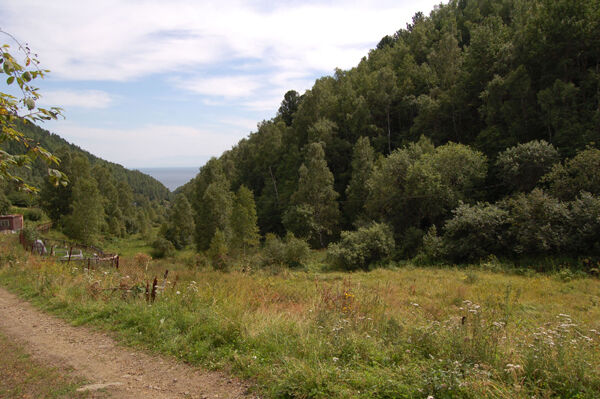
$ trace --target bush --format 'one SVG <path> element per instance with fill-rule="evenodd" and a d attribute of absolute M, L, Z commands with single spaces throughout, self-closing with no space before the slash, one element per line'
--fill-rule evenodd
<path fill-rule="evenodd" d="M 497 160 L 496 164 L 500 178 L 509 189 L 525 192 L 532 190 L 543 176 L 547 173 L 558 160 L 559 156 L 558 152 L 555 147 L 543 140 L 539 141 L 535 140 L 525 143 L 521 143 L 514 147 L 509 148 L 499 154 Z"/>
<path fill-rule="evenodd" d="M 310 248 L 308 244 L 305 240 L 295 237 L 292 232 L 288 232 L 284 240 L 282 240 L 274 234 L 267 234 L 266 237 L 263 249 L 263 253 L 264 257 L 263 262 L 266 265 L 284 265 L 293 268 L 301 267 L 305 265 L 310 255 Z"/>
<path fill-rule="evenodd" d="M 392 231 L 388 225 L 381 223 L 373 223 L 372 225 L 360 228 L 355 231 L 346 231 L 341 233 L 341 240 L 337 243 L 331 244 L 328 249 L 328 259 L 336 266 L 346 270 L 367 269 L 373 263 L 382 261 L 390 256 L 394 250 L 395 244 Z"/>
<path fill-rule="evenodd" d="M 580 255 L 583 254 L 592 254 L 596 255 L 600 254 L 600 243 L 598 239 L 600 236 L 600 198 L 594 196 L 589 193 L 583 192 L 576 200 L 570 203 L 570 224 L 567 248 L 574 254 Z"/>
<path fill-rule="evenodd" d="M 422 265 L 435 263 L 445 258 L 445 249 L 442 237 L 437 234 L 437 229 L 434 224 L 422 238 L 422 245 L 418 254 L 413 258 L 413 262 Z"/>
<path fill-rule="evenodd" d="M 453 217 L 446 222 L 444 226 L 443 241 L 446 253 L 453 261 L 469 261 L 481 259 L 491 254 L 500 254 L 505 247 L 504 236 L 508 226 L 508 212 L 495 205 L 484 203 L 478 203 L 474 205 L 462 204 L 453 211 Z"/>
<path fill-rule="evenodd" d="M 152 244 L 152 258 L 161 258 L 170 257 L 174 256 L 175 252 L 175 248 L 171 242 L 162 237 L 158 237 Z"/>
<path fill-rule="evenodd" d="M 518 195 L 501 202 L 500 207 L 506 209 L 509 214 L 508 221 L 509 225 L 507 236 L 510 246 L 517 255 L 547 255 L 559 253 L 566 248 L 568 242 L 569 224 L 570 215 L 567 204 L 562 202 L 555 198 L 548 195 L 542 190 L 534 189 L 531 193 Z"/>
<path fill-rule="evenodd" d="M 0 215 L 5 215 L 9 213 L 11 205 L 11 203 L 8 199 L 4 194 L 5 193 L 0 192 Z"/>
<path fill-rule="evenodd" d="M 580 152 L 574 157 L 568 160 L 563 164 L 556 164 L 548 174 L 544 176 L 543 181 L 548 184 L 550 193 L 556 197 L 565 200 L 573 200 L 583 191 L 588 192 L 594 195 L 600 195 L 600 150 L 592 148 L 588 148 Z"/>
<path fill-rule="evenodd" d="M 26 227 L 22 230 L 24 237 L 25 241 L 29 244 L 33 243 L 40 237 L 39 233 L 36 228 L 30 227 Z"/>
<path fill-rule="evenodd" d="M 225 271 L 228 267 L 228 258 L 227 260 L 228 248 L 226 238 L 224 233 L 219 229 L 217 229 L 211 241 L 207 254 L 215 270 L 220 270 Z"/>
<path fill-rule="evenodd" d="M 24 218 L 27 220 L 34 221 L 40 221 L 43 217 L 44 213 L 40 209 L 36 208 L 31 208 L 33 209 L 29 209 L 25 210 L 24 214 Z"/>

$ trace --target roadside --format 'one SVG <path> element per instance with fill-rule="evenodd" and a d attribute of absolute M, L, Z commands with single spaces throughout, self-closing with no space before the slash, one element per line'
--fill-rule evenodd
<path fill-rule="evenodd" d="M 57 392 L 63 383 L 66 390 L 75 386 L 93 397 L 146 398 L 248 398 L 247 385 L 222 373 L 205 371 L 159 356 L 151 356 L 145 353 L 120 346 L 109 336 L 81 327 L 73 327 L 64 321 L 43 313 L 4 289 L 0 287 L 0 345 L 14 347 L 22 346 L 23 350 L 10 356 L 17 364 L 23 364 L 25 352 L 29 353 L 36 364 L 40 365 L 42 372 L 32 363 L 30 371 L 36 375 L 41 373 L 43 378 L 51 379 Z M 52 394 L 19 392 L 8 396 L 10 387 L 0 386 L 0 397 L 62 397 Z M 4 384 L 14 380 L 16 384 L 25 384 L 25 375 L 4 376 L 5 370 L 2 366 Z M 73 370 L 73 376 L 66 377 L 57 370 Z M 67 397 L 91 397 L 79 394 Z M 81 385 L 83 379 L 88 381 L 88 385 Z"/>
<path fill-rule="evenodd" d="M 93 393 L 89 391 L 77 392 L 77 389 L 86 383 L 84 379 L 73 376 L 72 370 L 62 369 L 49 366 L 32 358 L 24 347 L 0 332 L 0 351 L 2 359 L 0 363 L 0 398 L 63 398 L 67 399 L 82 398 L 103 398 L 107 396 L 102 392 L 98 391 Z"/>

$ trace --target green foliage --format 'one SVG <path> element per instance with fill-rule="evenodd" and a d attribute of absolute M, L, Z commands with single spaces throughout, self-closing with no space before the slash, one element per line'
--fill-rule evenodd
<path fill-rule="evenodd" d="M 192 242 L 195 227 L 191 205 L 189 203 L 185 195 L 180 194 L 175 197 L 173 205 L 169 210 L 166 227 L 166 231 L 164 233 L 164 237 L 172 243 L 176 249 L 181 249 L 183 248 Z"/>
<path fill-rule="evenodd" d="M 26 209 L 24 212 L 24 217 L 26 220 L 35 221 L 41 221 L 44 216 L 44 215 L 43 211 L 37 208 L 32 208 L 30 209 Z M 1 210 L 0 213 L 1 215 Z"/>
<path fill-rule="evenodd" d="M 212 158 L 202 169 L 200 173 L 197 177 L 196 186 L 196 197 L 193 204 L 196 208 L 196 245 L 199 250 L 204 250 L 208 249 L 215 233 L 218 228 L 226 237 L 230 237 L 230 221 L 233 204 L 233 194 L 230 190 L 230 183 L 225 173 L 222 162 Z"/>
<path fill-rule="evenodd" d="M 509 248 L 517 254 L 524 254 L 537 255 L 558 253 L 565 248 L 568 238 L 568 232 L 569 210 L 567 204 L 563 203 L 539 189 L 534 189 L 530 194 L 520 194 L 503 202 L 499 205 L 508 210 L 509 216 L 508 221 L 509 225 L 508 232 Z"/>
<path fill-rule="evenodd" d="M 293 212 L 295 217 L 288 215 L 285 219 L 290 230 L 304 238 L 311 239 L 318 245 L 324 246 L 328 236 L 333 234 L 339 219 L 339 208 L 336 201 L 338 194 L 334 189 L 333 184 L 334 180 L 333 175 L 327 166 L 325 155 L 322 144 L 318 143 L 310 143 L 307 148 L 306 162 L 299 168 L 299 176 L 298 187 L 291 199 L 293 207 L 289 212 Z M 307 230 L 299 228 L 303 225 L 307 226 Z"/>
<path fill-rule="evenodd" d="M 1 193 L 0 191 L 0 215 L 4 215 L 8 213 L 12 204 L 2 191 Z"/>
<path fill-rule="evenodd" d="M 351 165 L 352 173 L 350 181 L 346 189 L 346 205 L 344 209 L 349 220 L 355 220 L 364 214 L 364 206 L 369 193 L 368 189 L 367 182 L 371 175 L 375 164 L 375 154 L 368 137 L 360 137 L 357 141 L 354 147 Z"/>
<path fill-rule="evenodd" d="M 532 256 L 569 251 L 573 239 L 562 234 L 579 234 L 568 219 L 576 217 L 573 203 L 583 190 L 598 197 L 600 158 L 592 147 L 600 141 L 600 111 L 598 107 L 600 51 L 596 32 L 600 30 L 600 16 L 596 2 L 534 0 L 530 1 L 454 1 L 438 6 L 430 14 L 417 13 L 407 27 L 387 36 L 354 67 L 319 79 L 301 96 L 292 91 L 286 93 L 276 117 L 259 124 L 256 131 L 218 159 L 209 160 L 195 180 L 192 204 L 196 212 L 198 248 L 207 249 L 217 224 L 210 219 L 216 215 L 229 215 L 229 201 L 214 213 L 207 211 L 214 208 L 204 197 L 210 183 L 227 179 L 221 198 L 231 188 L 246 186 L 255 194 L 257 219 L 261 233 L 283 233 L 286 229 L 320 247 L 335 239 L 339 230 L 381 222 L 391 225 L 397 242 L 396 257 L 413 257 L 431 226 L 443 227 L 448 220 L 454 220 L 460 240 L 449 259 L 472 259 L 492 251 L 505 256 Z M 486 219 L 492 209 L 506 212 L 515 224 L 505 228 L 497 248 L 487 239 L 472 253 L 466 254 L 470 235 L 464 230 L 474 223 L 495 223 L 494 218 Z M 546 205 L 559 200 L 557 219 L 551 222 L 530 209 L 535 195 L 528 192 L 538 186 L 548 190 Z M 518 235 L 518 223 L 529 223 L 525 233 Z M 230 241 L 231 233 L 223 222 L 220 226 Z M 464 204 L 457 220 L 451 211 Z M 505 195 L 525 194 L 501 203 Z M 445 230 L 436 238 L 445 242 Z M 486 171 L 489 158 L 493 174 Z M 484 200 L 493 205 L 474 205 Z M 594 246 L 584 240 L 589 251 Z M 474 228 L 475 236 L 483 230 Z"/>
<path fill-rule="evenodd" d="M 288 232 L 283 240 L 273 234 L 266 234 L 265 241 L 262 252 L 263 258 L 263 263 L 267 265 L 281 265 L 292 268 L 304 267 L 310 256 L 310 248 L 308 244 L 305 240 L 295 237 L 292 232 Z"/>
<path fill-rule="evenodd" d="M 0 146 L 0 179 L 8 181 L 15 184 L 21 189 L 32 192 L 39 190 L 27 182 L 16 171 L 29 166 L 38 158 L 45 162 L 48 180 L 55 184 L 66 184 L 65 176 L 53 167 L 59 164 L 59 159 L 30 137 L 26 136 L 18 127 L 18 122 L 28 123 L 56 119 L 61 115 L 61 108 L 54 107 L 48 109 L 39 107 L 36 103 L 41 96 L 38 89 L 32 84 L 35 79 L 44 78 L 49 71 L 40 69 L 37 55 L 32 54 L 29 47 L 21 45 L 12 35 L 0 30 L 0 34 L 14 42 L 17 46 L 17 52 L 11 54 L 10 44 L 3 44 L 0 48 L 0 75 L 7 75 L 5 82 L 7 87 L 15 84 L 18 88 L 21 98 L 16 97 L 8 93 L 0 92 Z M 22 153 L 16 153 L 5 147 L 8 144 L 14 146 L 21 146 L 27 150 Z M 22 57 L 24 61 L 19 61 L 16 57 Z"/>
<path fill-rule="evenodd" d="M 231 223 L 232 237 L 231 241 L 234 248 L 241 249 L 244 254 L 247 248 L 255 247 L 259 244 L 260 236 L 258 230 L 256 208 L 253 193 L 246 187 L 242 185 L 238 190 L 236 194 L 231 217 Z"/>
<path fill-rule="evenodd" d="M 474 189 L 484 180 L 486 173 L 486 159 L 484 155 L 463 145 L 451 143 L 433 149 L 430 141 L 422 138 L 419 142 L 395 151 L 388 157 L 380 161 L 368 182 L 369 192 L 366 208 L 372 218 L 390 223 L 396 233 L 400 234 L 410 227 L 430 225 L 444 219 L 460 200 L 466 200 L 474 196 Z"/>
<path fill-rule="evenodd" d="M 550 192 L 555 196 L 564 200 L 570 200 L 574 199 L 583 191 L 588 192 L 596 196 L 600 195 L 600 150 L 595 148 L 588 148 L 561 164 L 556 164 L 548 174 L 544 177 L 544 181 L 548 184 Z"/>
<path fill-rule="evenodd" d="M 225 271 L 228 267 L 228 258 L 227 260 L 229 249 L 227 243 L 226 237 L 224 232 L 217 228 L 210 243 L 207 253 L 212 265 L 215 270 L 220 270 Z"/>
<path fill-rule="evenodd" d="M 559 159 L 559 154 L 555 147 L 543 140 L 539 141 L 535 140 L 509 148 L 499 154 L 496 163 L 499 176 L 506 187 L 513 191 L 527 192 L 532 190 L 537 185 L 539 181 L 552 167 Z"/>
<path fill-rule="evenodd" d="M 104 216 L 104 210 L 102 206 L 101 197 L 96 181 L 92 178 L 87 178 L 81 177 L 73 186 L 73 194 L 74 200 L 71 206 L 72 210 L 71 214 L 65 217 L 65 232 L 68 236 L 85 244 L 92 244 L 96 242 Z"/>
<path fill-rule="evenodd" d="M 567 251 L 575 255 L 580 256 L 584 254 L 589 255 L 593 254 L 596 255 L 600 254 L 600 197 L 592 195 L 583 191 L 579 197 L 570 203 L 570 230 L 568 234 Z"/>
<path fill-rule="evenodd" d="M 175 247 L 171 242 L 166 239 L 162 237 L 158 237 L 152 244 L 152 257 L 159 259 L 162 258 L 166 258 L 171 257 L 175 255 Z"/>
<path fill-rule="evenodd" d="M 395 245 L 392 231 L 389 226 L 382 223 L 374 223 L 369 226 L 359 228 L 357 231 L 345 231 L 341 233 L 341 240 L 337 243 L 331 244 L 328 249 L 328 259 L 336 266 L 345 270 L 368 269 L 371 264 L 382 261 L 389 257 L 393 252 Z"/>
<path fill-rule="evenodd" d="M 24 236 L 25 242 L 29 243 L 29 244 L 33 243 L 41 236 L 35 227 L 25 226 L 22 231 Z"/>
<path fill-rule="evenodd" d="M 508 212 L 495 205 L 484 203 L 478 203 L 473 205 L 461 204 L 453 211 L 453 217 L 445 223 L 443 231 L 444 255 L 455 261 L 476 261 L 489 255 L 503 253 L 506 247 L 505 236 L 508 226 Z"/>

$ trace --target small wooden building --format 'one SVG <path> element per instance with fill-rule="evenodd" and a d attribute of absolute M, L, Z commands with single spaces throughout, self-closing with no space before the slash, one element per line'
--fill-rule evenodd
<path fill-rule="evenodd" d="M 0 231 L 17 231 L 23 229 L 23 215 L 17 214 L 13 215 L 0 215 Z"/>

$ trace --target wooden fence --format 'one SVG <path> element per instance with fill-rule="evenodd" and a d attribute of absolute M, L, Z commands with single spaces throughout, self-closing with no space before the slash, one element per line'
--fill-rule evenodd
<path fill-rule="evenodd" d="M 89 268 L 95 268 L 103 266 L 107 266 L 119 268 L 119 255 L 106 253 L 101 249 L 97 247 L 64 240 L 58 240 L 41 236 L 37 241 L 29 242 L 21 230 L 19 237 L 21 245 L 29 252 L 43 256 L 50 256 L 60 261 L 71 262 L 77 262 Z M 52 223 L 45 223 L 36 228 L 38 232 L 48 232 L 52 226 Z"/>

